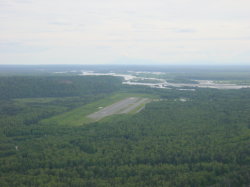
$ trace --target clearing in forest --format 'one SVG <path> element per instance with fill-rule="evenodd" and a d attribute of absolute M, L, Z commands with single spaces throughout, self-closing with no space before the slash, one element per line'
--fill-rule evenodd
<path fill-rule="evenodd" d="M 123 114 L 128 113 L 133 111 L 136 112 L 140 110 L 145 104 L 146 103 L 150 101 L 148 98 L 130 97 L 122 100 L 106 107 L 102 109 L 87 116 L 88 117 L 94 120 L 99 120 L 105 117 L 115 114 Z"/>
<path fill-rule="evenodd" d="M 115 114 L 123 114 L 128 113 L 132 114 L 138 112 L 144 107 L 146 103 L 150 102 L 152 99 L 156 98 L 156 96 L 147 94 L 125 93 L 118 93 L 113 95 L 82 106 L 74 109 L 70 111 L 59 114 L 41 121 L 41 123 L 52 124 L 64 125 L 71 126 L 76 126 L 90 123 L 96 121 L 100 120 L 108 116 Z M 95 117 L 95 115 L 94 114 L 107 108 L 108 108 L 108 114 L 110 115 L 102 115 L 102 117 Z M 128 99 L 130 98 L 135 98 L 133 99 Z M 96 114 L 99 115 L 100 113 Z M 129 104 L 126 103 L 128 102 Z"/>

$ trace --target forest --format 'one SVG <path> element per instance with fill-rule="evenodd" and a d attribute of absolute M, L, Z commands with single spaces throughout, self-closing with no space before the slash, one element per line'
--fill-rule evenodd
<path fill-rule="evenodd" d="M 49 75 L 29 76 L 12 75 L 0 77 L 0 186 L 7 187 L 41 187 L 82 187 L 103 187 L 114 186 L 129 187 L 162 186 L 167 187 L 182 186 L 210 186 L 214 187 L 225 186 L 250 186 L 250 89 L 228 90 L 222 90 L 203 88 L 198 88 L 194 91 L 189 91 L 174 89 L 157 89 L 141 86 L 134 86 L 122 85 L 121 78 L 106 76 Z M 143 110 L 135 114 L 129 114 L 115 115 L 99 121 L 76 126 L 69 124 L 46 123 L 46 119 L 65 113 L 116 94 L 125 94 L 147 94 L 155 98 L 152 102 L 147 104 Z"/>

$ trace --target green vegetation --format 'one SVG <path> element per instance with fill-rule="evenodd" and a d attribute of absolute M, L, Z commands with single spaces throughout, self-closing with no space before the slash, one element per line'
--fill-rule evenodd
<path fill-rule="evenodd" d="M 146 103 L 143 103 L 138 106 L 133 110 L 128 113 L 130 114 L 134 114 L 139 112 L 143 109 L 145 108 L 146 104 L 150 103 L 152 100 L 153 99 L 149 99 L 144 102 Z"/>
<path fill-rule="evenodd" d="M 198 84 L 198 82 L 196 81 L 185 78 L 177 78 L 173 79 L 168 79 L 167 82 L 172 83 L 177 83 L 192 84 Z"/>
<path fill-rule="evenodd" d="M 68 187 L 89 186 L 87 187 L 121 186 L 125 187 L 152 186 L 249 186 L 250 182 L 250 89 L 232 90 L 222 90 L 197 88 L 194 92 L 171 89 L 155 89 L 146 87 L 122 85 L 120 78 L 106 77 L 61 77 L 31 76 L 29 77 L 0 77 L 0 186 L 6 187 L 27 186 L 34 187 L 53 186 Z M 130 96 L 150 98 L 154 101 L 147 104 L 143 110 L 135 114 L 115 115 L 93 123 L 86 121 L 85 115 L 95 111 L 99 106 L 103 107 Z M 181 102 L 179 98 L 186 98 L 187 102 Z M 65 80 L 73 81 L 69 85 Z M 77 85 L 81 87 L 74 90 Z"/>
<path fill-rule="evenodd" d="M 64 97 L 81 96 L 90 95 L 109 94 L 119 89 L 121 82 L 121 78 L 115 77 L 103 76 L 105 77 L 99 76 L 101 77 L 93 76 L 15 76 L 11 77 L 0 77 L 0 99 L 25 98 L 34 98 L 34 97 L 38 98 L 43 97 Z"/>
<path fill-rule="evenodd" d="M 149 83 L 153 84 L 158 83 L 162 83 L 162 81 L 150 79 L 133 79 L 133 82 L 144 83 Z"/>
<path fill-rule="evenodd" d="M 71 126 L 87 124 L 94 121 L 87 117 L 86 116 L 88 115 L 99 110 L 99 107 L 105 107 L 110 105 L 125 98 L 130 97 L 155 97 L 151 95 L 142 94 L 130 93 L 124 93 L 120 92 L 122 93 L 117 93 L 113 95 L 109 96 L 105 98 L 77 108 L 68 112 L 63 113 L 41 121 L 43 123 L 53 124 L 66 125 L 73 125 Z M 142 104 L 141 106 L 137 107 L 138 108 L 130 113 L 134 113 L 146 104 Z"/>

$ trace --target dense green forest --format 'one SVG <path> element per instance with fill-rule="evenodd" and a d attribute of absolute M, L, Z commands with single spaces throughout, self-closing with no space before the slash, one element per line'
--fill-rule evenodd
<path fill-rule="evenodd" d="M 195 91 L 182 91 L 174 89 L 159 89 L 122 85 L 120 78 L 98 76 L 94 77 L 66 76 L 2 76 L 0 80 L 0 186 L 21 186 L 71 187 L 134 186 L 171 186 L 250 186 L 250 89 L 231 90 L 199 89 Z M 62 125 L 44 123 L 43 120 L 120 92 L 150 94 L 159 98 L 150 103 L 139 113 L 132 115 L 126 114 L 113 116 L 101 121 L 80 126 Z"/>
<path fill-rule="evenodd" d="M 107 76 L 106 77 L 86 76 L 12 76 L 8 77 L 0 77 L 0 99 L 22 98 L 37 97 L 55 97 L 78 96 L 88 95 L 105 94 L 110 93 L 118 89 L 121 83 L 121 79 Z"/>

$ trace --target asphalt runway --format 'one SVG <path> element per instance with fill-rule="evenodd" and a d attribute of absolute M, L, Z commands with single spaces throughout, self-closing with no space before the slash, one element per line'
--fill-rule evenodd
<path fill-rule="evenodd" d="M 133 110 L 135 109 L 142 104 L 147 102 L 150 100 L 147 98 L 129 97 L 106 107 L 102 109 L 87 116 L 88 117 L 97 121 L 105 117 L 115 114 L 123 114 L 128 113 Z"/>
<path fill-rule="evenodd" d="M 146 103 L 150 100 L 147 98 L 142 98 L 139 100 L 135 103 L 134 103 L 131 105 L 127 107 L 123 110 L 119 112 L 121 114 L 126 113 L 130 113 L 128 112 L 132 111 L 142 104 L 145 103 Z"/>

